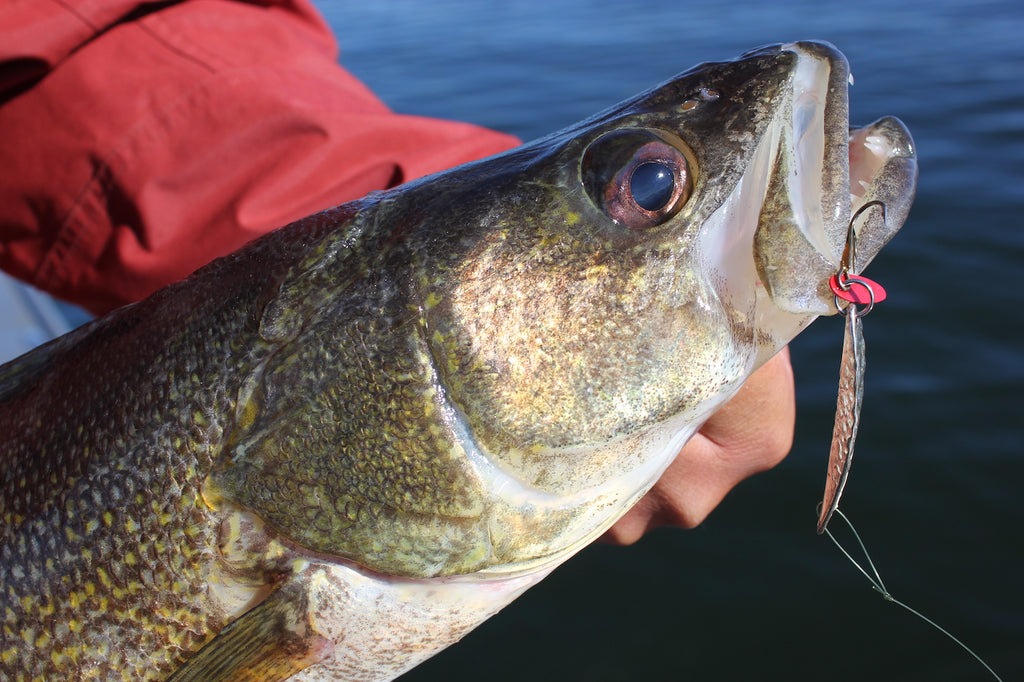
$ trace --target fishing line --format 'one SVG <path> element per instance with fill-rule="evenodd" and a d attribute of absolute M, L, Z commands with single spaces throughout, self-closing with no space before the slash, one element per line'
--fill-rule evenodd
<path fill-rule="evenodd" d="M 937 623 L 905 603 L 895 598 L 886 588 L 878 570 L 870 556 L 864 543 L 852 523 L 844 513 L 837 508 L 834 513 L 842 519 L 853 534 L 870 568 L 871 574 L 844 548 L 827 527 L 823 531 L 839 549 L 842 553 L 867 579 L 871 584 L 873 589 L 881 594 L 884 599 L 903 608 L 932 626 L 945 635 L 972 656 L 999 682 L 1003 682 L 999 676 L 982 658 L 963 642 Z"/>

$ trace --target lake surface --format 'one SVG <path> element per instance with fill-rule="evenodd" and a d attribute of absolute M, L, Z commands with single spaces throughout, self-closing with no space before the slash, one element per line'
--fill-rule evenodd
<path fill-rule="evenodd" d="M 892 593 L 927 614 L 975 648 L 1007 680 L 1024 678 L 1024 509 L 1018 487 L 1024 478 L 1024 354 L 1020 314 L 1024 276 L 1024 2 L 905 1 L 896 7 L 886 2 L 631 2 L 540 0 L 500 2 L 387 0 L 365 3 L 318 0 L 342 44 L 342 62 L 397 111 L 470 121 L 532 139 L 594 113 L 699 62 L 729 58 L 761 44 L 813 38 L 831 41 L 848 55 L 856 78 L 850 107 L 855 124 L 894 114 L 909 124 L 918 145 L 921 173 L 918 200 L 904 229 L 868 270 L 891 294 L 865 322 L 868 351 L 867 389 L 858 452 L 842 506 L 857 524 Z M 696 531 L 661 530 L 631 548 L 591 547 L 461 643 L 403 678 L 408 681 L 509 680 L 984 680 L 984 671 L 971 657 L 920 621 L 881 599 L 829 541 L 814 534 L 815 506 L 821 495 L 831 430 L 842 330 L 838 319 L 821 320 L 793 344 L 799 406 L 796 447 L 777 469 L 743 483 Z"/>

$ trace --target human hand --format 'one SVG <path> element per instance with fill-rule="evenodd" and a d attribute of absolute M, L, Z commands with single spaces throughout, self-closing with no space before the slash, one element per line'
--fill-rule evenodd
<path fill-rule="evenodd" d="M 792 444 L 795 419 L 795 403 L 793 375 L 787 346 L 749 377 L 736 395 L 708 420 L 686 445 L 652 489 L 603 536 L 603 540 L 616 544 L 632 544 L 649 530 L 667 525 L 691 528 L 699 524 L 736 484 L 747 477 L 775 466 L 788 454 Z"/>

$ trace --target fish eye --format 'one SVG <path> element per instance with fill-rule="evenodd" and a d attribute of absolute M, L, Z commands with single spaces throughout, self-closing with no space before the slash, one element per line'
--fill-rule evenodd
<path fill-rule="evenodd" d="M 629 191 L 633 199 L 640 208 L 651 212 L 662 210 L 672 197 L 675 181 L 672 170 L 668 165 L 660 162 L 644 162 L 633 169 L 629 181 Z"/>
<path fill-rule="evenodd" d="M 657 226 L 668 220 L 684 206 L 692 193 L 693 185 L 692 165 L 682 150 L 651 131 L 643 130 L 622 130 L 605 134 L 593 142 L 584 154 L 581 165 L 581 180 L 593 202 L 616 223 L 631 228 L 645 228 Z"/>

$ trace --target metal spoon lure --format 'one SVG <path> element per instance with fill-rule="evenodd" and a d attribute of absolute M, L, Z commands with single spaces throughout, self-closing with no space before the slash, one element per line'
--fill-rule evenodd
<path fill-rule="evenodd" d="M 839 271 L 829 282 L 835 296 L 835 302 L 838 312 L 845 316 L 845 328 L 842 352 L 836 413 L 827 471 L 824 495 L 817 527 L 818 534 L 822 534 L 836 511 L 851 468 L 863 397 L 865 366 L 865 348 L 862 319 L 885 297 L 885 291 L 879 284 L 856 274 L 856 234 L 854 223 L 863 211 L 874 205 L 881 206 L 883 221 L 885 217 L 885 207 L 882 202 L 874 201 L 864 205 L 852 216 L 848 230 L 847 241 Z M 865 306 L 862 311 L 857 305 Z"/>

